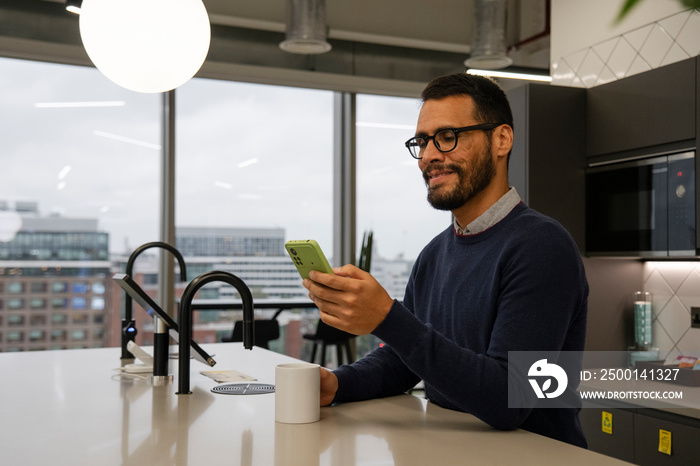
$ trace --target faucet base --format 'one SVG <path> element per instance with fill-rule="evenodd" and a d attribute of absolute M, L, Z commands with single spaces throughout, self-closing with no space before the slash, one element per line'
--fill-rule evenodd
<path fill-rule="evenodd" d="M 173 383 L 174 377 L 173 375 L 157 376 L 150 375 L 148 379 L 149 383 L 154 386 L 162 386 L 169 385 Z"/>

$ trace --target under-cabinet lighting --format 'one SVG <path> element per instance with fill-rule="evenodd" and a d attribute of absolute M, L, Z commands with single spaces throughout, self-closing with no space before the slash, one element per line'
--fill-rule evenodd
<path fill-rule="evenodd" d="M 465 72 L 468 74 L 513 79 L 518 79 L 536 81 L 549 82 L 553 81 L 551 76 L 532 74 L 491 70 L 469 69 Z"/>
<path fill-rule="evenodd" d="M 81 12 L 82 0 L 67 0 L 66 3 L 66 10 L 72 13 L 77 14 L 79 15 Z"/>

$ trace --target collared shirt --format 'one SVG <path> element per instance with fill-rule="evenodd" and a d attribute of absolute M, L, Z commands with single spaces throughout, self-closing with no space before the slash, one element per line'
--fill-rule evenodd
<path fill-rule="evenodd" d="M 510 187 L 509 191 L 505 194 L 481 215 L 470 223 L 465 228 L 461 228 L 455 216 L 453 223 L 456 234 L 463 236 L 478 234 L 493 226 L 507 216 L 513 208 L 521 202 L 521 198 L 514 187 Z"/>

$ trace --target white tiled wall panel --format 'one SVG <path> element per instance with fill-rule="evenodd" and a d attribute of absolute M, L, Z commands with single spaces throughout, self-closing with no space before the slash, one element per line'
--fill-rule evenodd
<path fill-rule="evenodd" d="M 690 307 L 700 307 L 700 262 L 646 262 L 645 267 L 644 291 L 652 292 L 652 308 L 653 314 L 652 337 L 652 344 L 663 353 L 700 357 L 700 328 L 691 328 L 690 321 Z"/>
<path fill-rule="evenodd" d="M 555 60 L 552 64 L 552 84 L 565 86 L 589 88 L 700 55 L 700 10 L 688 10 L 639 28 Z"/>

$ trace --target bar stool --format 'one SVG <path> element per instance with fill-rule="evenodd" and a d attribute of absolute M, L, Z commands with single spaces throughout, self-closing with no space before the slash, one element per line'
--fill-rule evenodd
<path fill-rule="evenodd" d="M 278 315 L 284 310 L 284 308 L 278 310 L 271 319 L 256 319 L 254 327 L 254 345 L 265 349 L 269 349 L 269 341 L 279 338 L 280 334 L 279 324 L 277 320 Z M 243 342 L 243 325 L 242 321 L 236 321 L 232 332 L 231 336 L 222 338 L 223 342 Z"/>
<path fill-rule="evenodd" d="M 313 363 L 316 359 L 317 350 L 319 345 L 321 346 L 320 359 L 320 364 L 325 367 L 326 361 L 326 350 L 328 346 L 336 346 L 338 366 L 343 364 L 343 349 L 345 354 L 345 360 L 347 364 L 354 362 L 354 356 L 351 349 L 350 341 L 355 335 L 337 329 L 324 323 L 322 320 L 319 320 L 314 334 L 304 334 L 303 338 L 313 343 L 310 361 Z"/>

